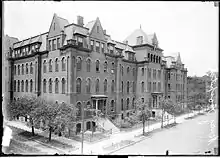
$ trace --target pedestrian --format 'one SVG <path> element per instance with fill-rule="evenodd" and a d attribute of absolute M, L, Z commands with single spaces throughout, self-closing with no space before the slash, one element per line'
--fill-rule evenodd
<path fill-rule="evenodd" d="M 166 150 L 166 155 L 169 155 L 169 150 Z"/>

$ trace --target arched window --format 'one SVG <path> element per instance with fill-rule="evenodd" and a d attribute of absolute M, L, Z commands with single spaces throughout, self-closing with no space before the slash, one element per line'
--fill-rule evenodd
<path fill-rule="evenodd" d="M 57 77 L 55 80 L 55 93 L 59 93 L 59 81 Z"/>
<path fill-rule="evenodd" d="M 66 84 L 65 86 L 66 82 L 64 78 L 62 78 L 62 93 L 65 94 L 65 88 Z"/>
<path fill-rule="evenodd" d="M 81 79 L 79 77 L 76 82 L 76 91 L 77 93 L 81 93 Z"/>
<path fill-rule="evenodd" d="M 16 64 L 14 67 L 14 75 L 16 75 Z"/>
<path fill-rule="evenodd" d="M 158 63 L 161 63 L 161 57 L 158 58 Z"/>
<path fill-rule="evenodd" d="M 115 65 L 113 61 L 112 63 L 112 70 L 116 69 L 115 68 Z"/>
<path fill-rule="evenodd" d="M 153 58 L 153 62 L 155 62 L 156 59 L 154 58 L 156 58 L 154 54 Z"/>
<path fill-rule="evenodd" d="M 58 72 L 59 70 L 58 58 L 56 58 L 55 61 L 55 71 Z"/>
<path fill-rule="evenodd" d="M 18 83 L 17 92 L 20 92 L 20 81 L 18 79 Z"/>
<path fill-rule="evenodd" d="M 31 61 L 30 66 L 30 74 L 33 74 L 33 66 Z"/>
<path fill-rule="evenodd" d="M 141 82 L 141 92 L 144 93 L 144 82 Z"/>
<path fill-rule="evenodd" d="M 129 98 L 127 98 L 127 111 L 129 108 Z"/>
<path fill-rule="evenodd" d="M 97 79 L 96 82 L 96 93 L 99 93 L 99 79 Z"/>
<path fill-rule="evenodd" d="M 131 68 L 127 67 L 127 75 L 129 75 L 130 69 Z"/>
<path fill-rule="evenodd" d="M 104 63 L 104 72 L 107 72 L 107 65 L 108 65 L 106 60 Z"/>
<path fill-rule="evenodd" d="M 65 58 L 63 56 L 62 61 L 62 71 L 65 71 L 66 69 Z"/>
<path fill-rule="evenodd" d="M 114 100 L 112 100 L 111 103 L 111 109 L 110 107 L 112 113 L 113 111 L 114 113 Z"/>
<path fill-rule="evenodd" d="M 133 82 L 133 87 L 132 85 L 133 89 L 133 92 L 135 92 L 135 87 L 136 89 L 135 84 L 135 82 Z"/>
<path fill-rule="evenodd" d="M 123 94 L 124 88 L 123 81 L 121 81 L 121 88 Z"/>
<path fill-rule="evenodd" d="M 150 53 L 148 53 L 148 62 L 150 59 Z"/>
<path fill-rule="evenodd" d="M 21 84 L 21 92 L 24 92 L 24 81 L 22 79 Z"/>
<path fill-rule="evenodd" d="M 150 61 L 153 62 L 153 55 L 151 53 L 151 56 Z"/>
<path fill-rule="evenodd" d="M 18 65 L 18 75 L 20 75 L 20 65 Z"/>
<path fill-rule="evenodd" d="M 144 68 L 141 69 L 142 75 L 143 77 L 144 75 Z"/>
<path fill-rule="evenodd" d="M 129 95 L 129 90 L 130 86 L 129 88 L 130 84 L 129 86 L 129 81 L 127 81 L 127 92 Z"/>
<path fill-rule="evenodd" d="M 86 108 L 90 109 L 91 108 L 91 104 L 90 101 L 87 101 Z"/>
<path fill-rule="evenodd" d="M 52 72 L 52 59 L 50 59 L 49 62 L 49 72 Z"/>
<path fill-rule="evenodd" d="M 43 82 L 43 92 L 46 93 L 46 79 L 44 79 Z"/>
<path fill-rule="evenodd" d="M 76 115 L 79 116 L 81 116 L 81 109 L 82 105 L 81 107 L 81 102 L 78 102 L 76 107 L 77 109 Z"/>
<path fill-rule="evenodd" d="M 158 63 L 158 56 L 156 56 L 156 63 Z"/>
<path fill-rule="evenodd" d="M 26 74 L 28 74 L 28 63 L 26 63 Z"/>
<path fill-rule="evenodd" d="M 14 80 L 14 92 L 16 92 L 16 80 Z"/>
<path fill-rule="evenodd" d="M 89 78 L 88 77 L 86 87 L 86 91 L 87 93 L 91 93 L 91 79 Z"/>
<path fill-rule="evenodd" d="M 34 91 L 33 90 L 33 82 L 31 78 L 30 83 L 30 92 Z"/>
<path fill-rule="evenodd" d="M 52 79 L 50 77 L 49 82 L 49 93 L 52 93 Z"/>
<path fill-rule="evenodd" d="M 22 75 L 24 75 L 24 64 L 22 64 Z"/>
<path fill-rule="evenodd" d="M 113 94 L 114 92 L 114 85 L 115 87 L 114 83 L 115 85 L 114 80 L 112 80 L 111 86 L 111 90 Z"/>
<path fill-rule="evenodd" d="M 82 61 L 80 57 L 77 58 L 77 64 L 76 62 L 77 66 L 76 64 L 77 68 L 77 71 L 80 71 L 82 66 Z"/>
<path fill-rule="evenodd" d="M 135 76 L 135 68 L 133 68 L 133 76 Z"/>
<path fill-rule="evenodd" d="M 46 73 L 46 60 L 44 60 L 43 65 L 43 72 Z"/>
<path fill-rule="evenodd" d="M 96 72 L 97 72 L 101 71 L 99 69 L 99 60 L 96 60 Z"/>
<path fill-rule="evenodd" d="M 124 108 L 123 105 L 124 107 L 123 103 L 123 99 L 121 99 L 121 111 L 125 110 L 124 109 Z"/>
<path fill-rule="evenodd" d="M 135 107 L 135 98 L 133 98 L 132 103 L 132 109 L 136 108 Z"/>
<path fill-rule="evenodd" d="M 90 72 L 91 66 L 91 60 L 89 59 L 87 59 L 87 72 Z"/>
<path fill-rule="evenodd" d="M 123 65 L 121 68 L 122 77 L 124 73 L 123 69 Z"/>
<path fill-rule="evenodd" d="M 28 80 L 26 80 L 26 92 L 28 92 Z"/>
<path fill-rule="evenodd" d="M 107 79 L 105 79 L 104 82 L 104 93 L 107 93 Z"/>

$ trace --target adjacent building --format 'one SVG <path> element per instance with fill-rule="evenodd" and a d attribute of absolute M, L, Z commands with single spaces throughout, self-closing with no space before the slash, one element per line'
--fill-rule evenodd
<path fill-rule="evenodd" d="M 122 42 L 116 41 L 111 38 L 103 28 L 99 19 L 94 20 L 85 25 L 82 16 L 77 16 L 77 24 L 71 24 L 66 20 L 54 14 L 50 27 L 48 32 L 20 41 L 14 43 L 10 51 L 6 51 L 10 76 L 7 91 L 10 91 L 10 98 L 15 100 L 24 95 L 30 94 L 44 97 L 56 101 L 60 103 L 64 102 L 75 105 L 81 109 L 82 105 L 92 105 L 92 107 L 101 111 L 107 118 L 116 119 L 121 119 L 133 113 L 135 99 L 139 98 L 149 106 L 156 110 L 159 108 L 160 100 L 163 97 L 171 98 L 175 103 L 182 101 L 186 103 L 187 95 L 187 70 L 181 61 L 179 52 L 176 57 L 164 57 L 163 50 L 159 47 L 156 33 L 148 35 L 140 28 L 136 30 Z M 85 127 L 89 130 L 90 126 L 89 116 Z M 78 115 L 82 115 L 80 109 Z M 79 119 L 79 125 L 81 127 Z M 154 109 L 153 114 L 155 115 Z"/>

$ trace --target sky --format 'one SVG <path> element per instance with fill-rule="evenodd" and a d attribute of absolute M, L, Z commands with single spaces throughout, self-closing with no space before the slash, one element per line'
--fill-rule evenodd
<path fill-rule="evenodd" d="M 218 17 L 219 7 L 215 7 L 213 2 L 168 2 L 126 1 L 117 2 L 111 1 L 97 2 L 83 1 L 74 1 L 70 2 L 66 1 L 61 2 L 37 1 L 16 2 L 4 1 L 3 16 L 4 14 L 3 26 L 4 34 L 9 36 L 16 37 L 21 40 L 43 33 L 48 32 L 54 13 L 63 18 L 67 19 L 71 23 L 76 23 L 77 16 L 80 15 L 84 17 L 84 25 L 91 21 L 99 17 L 102 26 L 111 37 L 114 40 L 123 42 L 122 41 L 136 29 L 141 28 L 148 34 L 155 32 L 159 42 L 159 47 L 163 49 L 164 56 L 171 55 L 176 52 L 180 52 L 181 59 L 188 71 L 188 76 L 203 76 L 208 70 L 218 71 L 219 33 L 219 26 Z"/>

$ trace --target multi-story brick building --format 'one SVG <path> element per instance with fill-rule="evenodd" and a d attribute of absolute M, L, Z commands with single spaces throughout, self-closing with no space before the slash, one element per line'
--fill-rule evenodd
<path fill-rule="evenodd" d="M 168 58 L 163 57 L 162 49 L 158 45 L 156 34 L 150 35 L 146 35 L 142 29 L 135 30 L 131 35 L 127 37 L 123 43 L 112 40 L 110 35 L 103 29 L 99 18 L 84 25 L 83 17 L 77 16 L 77 24 L 71 24 L 66 20 L 54 14 L 49 31 L 40 35 L 22 41 L 16 42 L 13 46 L 13 51 L 9 52 L 10 72 L 11 76 L 10 81 L 11 90 L 10 97 L 16 99 L 25 94 L 33 94 L 37 96 L 43 96 L 48 99 L 51 99 L 58 102 L 64 102 L 81 107 L 82 104 L 91 105 L 95 108 L 101 110 L 102 113 L 113 118 L 122 118 L 126 115 L 129 116 L 134 108 L 134 102 L 136 98 L 141 98 L 143 102 L 148 102 L 149 106 L 158 109 L 161 96 L 169 96 L 176 101 L 176 95 L 186 98 L 186 80 L 187 72 L 180 60 L 180 56 L 172 61 L 174 65 L 168 66 Z M 184 88 L 172 91 L 165 88 L 172 83 L 176 88 L 176 84 L 182 85 Z M 171 76 L 172 80 L 167 79 L 167 73 L 174 74 L 178 74 L 178 82 Z M 89 128 L 90 124 L 88 120 L 85 127 Z"/>

